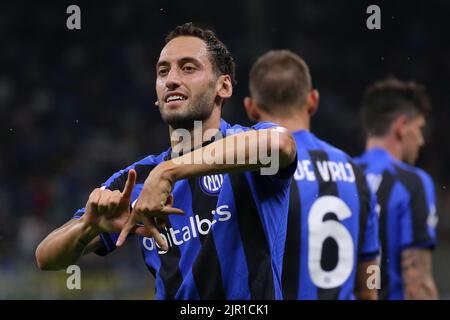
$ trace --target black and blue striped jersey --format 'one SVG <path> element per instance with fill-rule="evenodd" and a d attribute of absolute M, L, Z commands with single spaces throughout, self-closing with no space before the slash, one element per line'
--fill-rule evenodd
<path fill-rule="evenodd" d="M 379 292 L 379 299 L 404 299 L 401 266 L 401 253 L 404 249 L 413 247 L 422 248 L 433 248 L 436 243 L 436 233 L 435 229 L 437 222 L 435 194 L 433 182 L 429 175 L 421 169 L 408 165 L 395 159 L 386 151 L 380 148 L 372 148 L 355 160 L 365 171 L 368 182 L 372 192 L 376 194 L 378 203 L 381 250 L 381 288 Z"/>
<path fill-rule="evenodd" d="M 281 274 L 287 222 L 289 188 L 292 176 L 295 170 L 295 161 L 290 166 L 279 171 L 274 176 L 262 175 L 259 171 L 210 175 L 176 181 L 173 190 L 174 202 L 173 206 L 182 209 L 186 214 L 182 216 L 169 216 L 167 226 L 160 232 L 169 245 L 168 251 L 162 251 L 152 238 L 138 237 L 145 263 L 156 280 L 156 299 L 282 299 Z M 132 201 L 136 200 L 142 189 L 145 180 L 153 168 L 170 157 L 170 149 L 157 156 L 149 156 L 116 173 L 104 183 L 103 187 L 113 190 L 123 190 L 128 172 L 133 167 L 137 173 L 137 181 L 132 194 Z M 276 126 L 271 123 L 260 123 L 250 128 L 237 125 L 232 126 L 221 119 L 221 129 L 223 137 L 240 131 L 265 129 Z M 115 244 L 118 234 L 106 234 L 100 234 L 104 247 L 96 253 L 105 255 L 115 249 Z M 85 211 L 81 208 L 74 217 L 80 217 Z"/>
<path fill-rule="evenodd" d="M 293 132 L 297 145 L 298 163 L 291 189 L 287 236 L 282 277 L 284 299 L 354 299 L 353 295 L 357 265 L 358 262 L 375 259 L 379 253 L 378 224 L 375 208 L 375 200 L 369 190 L 363 172 L 351 159 L 347 154 L 319 139 L 313 134 L 305 130 Z"/>

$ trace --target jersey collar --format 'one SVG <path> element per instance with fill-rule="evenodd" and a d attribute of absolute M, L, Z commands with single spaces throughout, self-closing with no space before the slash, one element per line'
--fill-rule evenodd
<path fill-rule="evenodd" d="M 220 123 L 220 130 L 223 138 L 226 136 L 227 130 L 230 126 L 225 120 L 221 118 Z M 172 147 L 169 147 L 168 151 L 167 149 L 163 158 L 164 162 L 165 161 L 173 159 L 172 155 L 173 155 L 172 151 Z M 192 152 L 195 150 L 210 144 L 211 143 L 215 141 L 215 136 L 213 136 L 210 140 L 203 142 L 204 143 L 200 146 L 196 146 L 198 147 L 191 148 L 190 152 Z M 183 155 L 183 152 L 180 152 L 179 156 Z"/>

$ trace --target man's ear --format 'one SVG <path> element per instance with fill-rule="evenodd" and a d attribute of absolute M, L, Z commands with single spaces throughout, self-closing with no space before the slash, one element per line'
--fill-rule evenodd
<path fill-rule="evenodd" d="M 218 85 L 217 90 L 217 95 L 222 99 L 227 99 L 231 97 L 232 95 L 233 90 L 231 78 L 229 75 L 221 75 L 218 80 L 219 80 L 217 84 Z"/>
<path fill-rule="evenodd" d="M 407 128 L 407 125 L 408 119 L 406 115 L 401 115 L 397 119 L 396 118 L 392 124 L 391 129 L 394 135 L 398 140 L 402 141 L 406 133 L 405 132 Z"/>
<path fill-rule="evenodd" d="M 319 99 L 320 98 L 318 90 L 314 89 L 308 94 L 307 99 L 307 109 L 308 115 L 312 116 L 317 110 L 318 109 Z"/>
<path fill-rule="evenodd" d="M 245 97 L 244 100 L 244 105 L 248 118 L 249 118 L 253 121 L 257 121 L 256 122 L 260 121 L 260 114 L 258 109 L 254 101 L 251 97 Z"/>

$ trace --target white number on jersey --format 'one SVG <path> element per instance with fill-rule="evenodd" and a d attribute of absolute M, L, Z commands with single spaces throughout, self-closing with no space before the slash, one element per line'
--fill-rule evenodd
<path fill-rule="evenodd" d="M 308 216 L 308 225 L 309 233 L 308 246 L 309 250 L 308 263 L 308 267 L 311 279 L 316 286 L 321 288 L 328 289 L 337 287 L 341 285 L 348 279 L 351 274 L 354 263 L 354 244 L 350 233 L 341 222 L 333 220 L 323 221 L 324 216 L 328 213 L 332 212 L 341 220 L 351 217 L 352 214 L 350 208 L 340 198 L 333 196 L 322 196 L 313 203 Z M 331 238 L 336 241 L 338 248 L 338 261 L 336 266 L 333 270 L 327 271 L 322 269 L 321 264 L 321 257 L 324 243 L 327 238 Z"/>

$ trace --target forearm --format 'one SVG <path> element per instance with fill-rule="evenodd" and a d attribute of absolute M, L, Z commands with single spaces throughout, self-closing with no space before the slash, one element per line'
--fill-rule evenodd
<path fill-rule="evenodd" d="M 174 184 L 177 180 L 219 173 L 254 170 L 273 165 L 266 160 L 275 160 L 279 166 L 277 169 L 286 167 L 294 161 L 296 154 L 296 147 L 295 142 L 291 135 L 285 130 L 266 130 L 250 131 L 226 137 L 185 155 L 163 162 L 151 171 L 145 182 L 142 190 L 133 208 L 132 215 L 122 230 L 116 245 L 120 246 L 137 222 L 142 222 L 147 232 L 153 235 L 158 244 L 162 247 L 167 247 L 166 242 L 162 238 L 156 226 L 155 217 L 163 219 L 172 214 L 184 215 L 184 211 L 173 207 L 173 198 L 171 194 Z M 269 134 L 261 131 L 274 131 Z M 270 174 L 265 171 L 260 174 Z M 274 174 L 279 170 L 275 170 Z"/>
<path fill-rule="evenodd" d="M 430 250 L 426 249 L 416 249 L 407 249 L 402 252 L 402 275 L 404 283 L 404 290 L 405 298 L 409 300 L 422 300 L 437 299 L 438 295 L 432 272 L 432 254 Z"/>
<path fill-rule="evenodd" d="M 210 174 L 241 171 L 252 171 L 264 168 L 274 168 L 276 173 L 279 168 L 283 168 L 289 165 L 295 159 L 296 149 L 295 141 L 287 131 L 282 131 L 269 129 L 267 130 L 249 131 L 229 136 L 182 156 L 161 164 L 160 170 L 167 173 L 175 180 Z"/>
<path fill-rule="evenodd" d="M 70 221 L 60 228 L 57 229 L 48 235 L 39 245 L 36 250 L 36 259 L 38 267 L 42 270 L 59 270 L 65 268 L 70 265 L 75 263 L 83 254 L 89 246 L 97 246 L 96 242 L 99 243 L 99 241 L 95 241 L 99 233 L 86 223 L 83 218 L 75 219 Z"/>
<path fill-rule="evenodd" d="M 378 298 L 377 285 L 376 287 L 377 281 L 379 275 L 376 274 L 374 275 L 372 270 L 380 270 L 376 268 L 372 268 L 372 266 L 377 266 L 376 260 L 371 260 L 369 261 L 359 262 L 357 266 L 356 279 L 355 287 L 354 292 L 355 298 L 359 300 L 377 300 Z"/>

